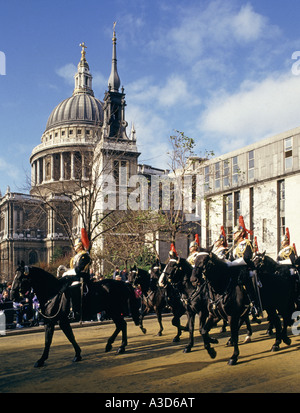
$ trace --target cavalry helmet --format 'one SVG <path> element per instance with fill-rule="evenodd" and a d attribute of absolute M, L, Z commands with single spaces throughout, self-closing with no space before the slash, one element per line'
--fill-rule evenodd
<path fill-rule="evenodd" d="M 83 247 L 83 246 L 82 242 L 80 238 L 79 238 L 75 240 L 74 247 L 75 251 L 76 251 L 82 247 Z"/>

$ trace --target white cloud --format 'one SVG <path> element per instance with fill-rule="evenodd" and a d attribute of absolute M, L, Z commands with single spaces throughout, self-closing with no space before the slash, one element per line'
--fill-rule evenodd
<path fill-rule="evenodd" d="M 63 78 L 68 84 L 74 84 L 74 76 L 77 71 L 77 67 L 72 63 L 68 63 L 62 67 L 57 69 L 56 72 L 59 76 Z"/>
<path fill-rule="evenodd" d="M 208 55 L 214 57 L 220 56 L 220 50 L 226 50 L 227 54 L 238 44 L 244 47 L 248 44 L 261 39 L 269 39 L 278 35 L 279 31 L 278 27 L 271 25 L 266 17 L 254 11 L 252 7 L 249 3 L 238 7 L 232 2 L 220 0 L 215 0 L 207 3 L 206 7 L 199 3 L 197 6 L 185 8 L 183 5 L 178 12 L 179 19 L 174 21 L 173 27 L 167 32 L 163 30 L 151 40 L 150 45 L 152 52 L 166 54 L 173 59 L 177 57 L 180 64 L 188 65 L 195 61 Z"/>
<path fill-rule="evenodd" d="M 236 39 L 244 41 L 249 42 L 255 41 L 264 35 L 264 32 L 267 28 L 267 19 L 263 16 L 253 11 L 252 6 L 248 3 L 240 9 L 240 11 L 233 17 L 231 25 L 234 34 Z"/>
<path fill-rule="evenodd" d="M 225 94 L 218 99 L 214 99 L 208 103 L 207 108 L 200 117 L 198 125 L 201 132 L 208 136 L 214 137 L 220 144 L 220 150 L 226 152 L 240 147 L 247 144 L 284 131 L 300 125 L 300 115 L 299 111 L 300 103 L 300 94 L 296 91 L 300 89 L 300 77 L 289 73 L 280 75 L 276 74 L 271 75 L 260 82 L 249 82 L 245 81 L 241 86 L 239 91 L 233 94 Z"/>

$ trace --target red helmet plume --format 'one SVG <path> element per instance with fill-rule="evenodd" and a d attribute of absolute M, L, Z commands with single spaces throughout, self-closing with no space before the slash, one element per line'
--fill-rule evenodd
<path fill-rule="evenodd" d="M 173 254 L 176 256 L 178 256 L 177 251 L 176 251 L 174 243 L 171 243 L 170 251 L 170 255 Z"/>
<path fill-rule="evenodd" d="M 248 234 L 252 234 L 253 232 L 250 230 L 246 229 L 243 217 L 241 214 L 239 217 L 239 225 L 244 232 L 245 232 L 246 238 L 248 238 Z"/>
<path fill-rule="evenodd" d="M 224 226 L 221 226 L 221 236 L 224 240 L 224 246 L 227 247 L 228 245 L 225 231 Z"/>
<path fill-rule="evenodd" d="M 258 245 L 257 238 L 255 235 L 254 240 L 255 253 L 256 252 L 260 251 L 259 250 Z"/>
<path fill-rule="evenodd" d="M 195 234 L 195 242 L 196 242 L 198 246 L 200 246 L 199 235 L 197 234 Z"/>
<path fill-rule="evenodd" d="M 290 236 L 289 229 L 287 226 L 286 231 L 286 236 L 288 240 L 289 245 L 290 243 Z"/>
<path fill-rule="evenodd" d="M 81 240 L 82 244 L 86 251 L 87 249 L 88 251 L 90 244 L 89 239 L 87 233 L 87 232 L 85 228 L 82 228 L 81 231 Z"/>

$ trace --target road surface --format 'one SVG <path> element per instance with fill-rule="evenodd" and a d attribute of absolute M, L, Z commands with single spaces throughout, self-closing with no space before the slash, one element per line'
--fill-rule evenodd
<path fill-rule="evenodd" d="M 220 325 L 213 329 L 211 334 L 219 339 L 219 343 L 213 347 L 217 350 L 217 357 L 212 361 L 204 349 L 198 330 L 195 334 L 195 345 L 190 354 L 184 354 L 183 349 L 188 340 L 188 333 L 183 333 L 180 344 L 171 342 L 176 332 L 171 323 L 171 318 L 166 316 L 163 321 L 165 329 L 161 337 L 156 336 L 158 329 L 156 318 L 146 319 L 144 323 L 147 330 L 146 336 L 132 322 L 128 322 L 128 346 L 124 355 L 115 355 L 121 338 L 116 339 L 113 349 L 109 354 L 104 351 L 107 339 L 113 332 L 113 324 L 99 324 L 74 329 L 74 334 L 82 350 L 82 362 L 72 363 L 74 350 L 60 330 L 55 331 L 49 358 L 43 368 L 33 368 L 35 361 L 41 356 L 44 340 L 44 333 L 40 331 L 30 334 L 7 335 L 0 337 L 0 393 L 7 393 L 82 393 L 108 393 L 112 394 L 125 393 L 227 393 L 231 392 L 242 393 L 298 393 L 300 388 L 299 358 L 300 336 L 290 335 L 292 342 L 290 346 L 283 344 L 279 352 L 270 352 L 274 339 L 265 334 L 267 326 L 265 319 L 261 325 L 253 324 L 252 343 L 243 344 L 246 332 L 242 326 L 240 337 L 240 356 L 237 366 L 228 366 L 227 362 L 233 350 L 225 345 L 228 339 L 228 333 L 220 334 Z"/>

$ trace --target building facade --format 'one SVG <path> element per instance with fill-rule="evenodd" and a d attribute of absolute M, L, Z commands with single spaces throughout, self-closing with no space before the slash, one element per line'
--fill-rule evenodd
<path fill-rule="evenodd" d="M 203 191 L 201 197 L 201 240 L 203 248 L 209 246 L 217 239 L 220 232 L 220 227 L 224 226 L 230 242 L 232 238 L 232 230 L 238 223 L 239 216 L 243 215 L 246 227 L 253 232 L 252 238 L 257 237 L 259 251 L 266 253 L 276 259 L 282 235 L 288 226 L 291 237 L 291 242 L 300 247 L 300 221 L 297 211 L 299 197 L 298 192 L 300 185 L 300 127 L 291 130 L 260 141 L 240 149 L 206 161 L 199 166 L 199 172 L 203 178 Z"/>

